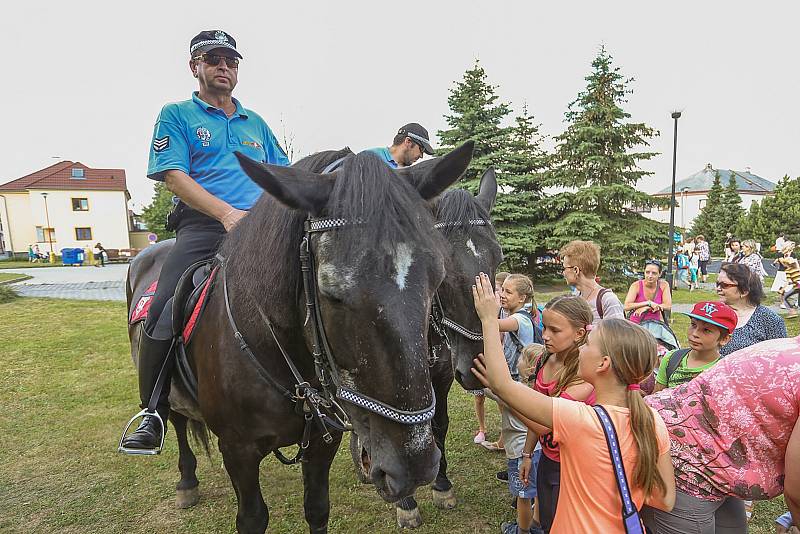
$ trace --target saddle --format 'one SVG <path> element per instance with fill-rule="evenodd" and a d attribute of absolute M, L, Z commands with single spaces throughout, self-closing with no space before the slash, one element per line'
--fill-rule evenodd
<path fill-rule="evenodd" d="M 203 312 L 216 272 L 216 268 L 212 266 L 213 260 L 203 260 L 190 266 L 179 278 L 174 295 L 166 303 L 153 332 L 153 337 L 164 338 L 177 336 L 184 345 L 188 345 L 195 327 Z M 152 301 L 159 281 L 155 280 L 142 295 L 136 305 L 132 308 L 128 324 L 132 325 L 147 319 Z"/>

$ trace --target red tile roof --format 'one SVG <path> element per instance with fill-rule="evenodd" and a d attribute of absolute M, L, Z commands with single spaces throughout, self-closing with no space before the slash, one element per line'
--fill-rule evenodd
<path fill-rule="evenodd" d="M 0 192 L 19 192 L 31 189 L 76 190 L 98 190 L 127 191 L 126 182 L 126 177 L 124 169 L 93 169 L 79 162 L 62 161 L 46 168 L 0 185 Z M 83 168 L 84 178 L 72 178 L 72 168 Z"/>

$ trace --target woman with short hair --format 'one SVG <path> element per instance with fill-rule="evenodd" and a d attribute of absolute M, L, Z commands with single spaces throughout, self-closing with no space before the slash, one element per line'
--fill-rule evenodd
<path fill-rule="evenodd" d="M 769 308 L 761 304 L 764 294 L 763 288 L 758 276 L 745 265 L 740 263 L 723 265 L 717 279 L 716 289 L 721 301 L 733 308 L 737 312 L 738 323 L 729 343 L 720 349 L 720 353 L 723 357 L 735 351 L 769 339 L 784 338 L 788 336 L 784 320 Z"/>
<path fill-rule="evenodd" d="M 562 273 L 568 285 L 576 287 L 577 295 L 586 301 L 592 310 L 594 318 L 593 324 L 597 324 L 601 319 L 615 317 L 624 318 L 624 308 L 618 297 L 610 289 L 604 288 L 598 283 L 596 277 L 600 264 L 600 247 L 592 241 L 575 240 L 564 245 L 559 252 L 563 266 Z"/>
<path fill-rule="evenodd" d="M 757 251 L 757 247 L 755 241 L 751 239 L 742 241 L 742 257 L 739 263 L 748 266 L 752 272 L 757 275 L 762 284 L 766 273 L 762 262 L 763 258 Z"/>

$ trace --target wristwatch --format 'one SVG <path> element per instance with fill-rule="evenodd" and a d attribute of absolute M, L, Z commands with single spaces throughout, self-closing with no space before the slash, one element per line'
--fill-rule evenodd
<path fill-rule="evenodd" d="M 525 458 L 532 459 L 532 452 L 524 452 L 523 450 L 522 455 L 522 457 Z"/>

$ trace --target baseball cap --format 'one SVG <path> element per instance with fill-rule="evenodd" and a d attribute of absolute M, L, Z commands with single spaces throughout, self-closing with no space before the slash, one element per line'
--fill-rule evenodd
<path fill-rule="evenodd" d="M 193 38 L 190 43 L 190 55 L 193 56 L 216 49 L 225 48 L 232 50 L 235 55 L 242 59 L 241 55 L 236 49 L 236 41 L 231 35 L 221 30 L 209 30 L 202 31 Z"/>
<path fill-rule="evenodd" d="M 398 135 L 404 135 L 410 138 L 415 142 L 422 146 L 424 152 L 429 155 L 434 155 L 434 152 L 429 140 L 429 136 L 428 132 L 424 127 L 417 123 L 410 123 L 401 127 L 398 131 Z"/>
<path fill-rule="evenodd" d="M 739 322 L 736 313 L 731 307 L 722 302 L 702 301 L 695 304 L 691 313 L 678 312 L 689 317 L 709 323 L 724 329 L 731 335 Z"/>

